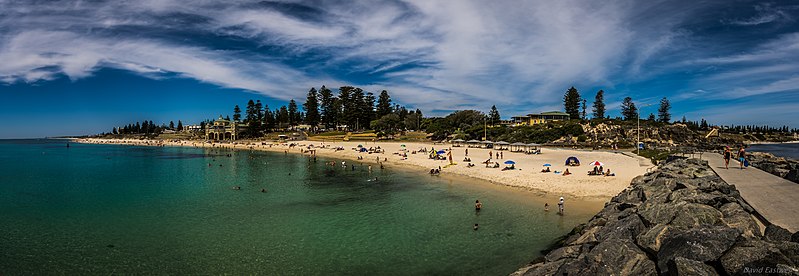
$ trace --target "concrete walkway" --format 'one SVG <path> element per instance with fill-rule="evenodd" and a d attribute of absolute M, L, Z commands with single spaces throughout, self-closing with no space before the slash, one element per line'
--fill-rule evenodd
<path fill-rule="evenodd" d="M 715 153 L 705 153 L 703 159 L 708 161 L 711 168 L 727 183 L 735 186 L 745 201 L 751 205 L 756 211 L 770 223 L 780 226 L 792 232 L 799 232 L 799 184 L 784 179 L 751 166 L 742 170 L 738 168 L 740 163 L 732 159 L 729 165 L 729 169 L 725 169 L 722 155 Z"/>

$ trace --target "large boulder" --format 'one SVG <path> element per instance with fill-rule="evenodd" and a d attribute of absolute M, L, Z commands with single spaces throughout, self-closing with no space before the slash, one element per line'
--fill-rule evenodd
<path fill-rule="evenodd" d="M 667 201 L 672 191 L 670 188 L 670 185 L 674 185 L 674 179 L 664 179 L 660 178 L 662 179 L 657 179 L 641 186 L 643 198 L 643 201 L 650 203 L 662 203 Z"/>
<path fill-rule="evenodd" d="M 581 251 L 582 245 L 574 245 L 572 246 L 565 246 L 554 250 L 549 253 L 545 256 L 546 261 L 553 262 L 561 259 L 568 258 L 576 258 L 580 255 Z"/>
<path fill-rule="evenodd" d="M 765 227 L 764 236 L 766 240 L 774 242 L 790 241 L 792 234 L 788 230 L 773 224 L 771 224 Z"/>
<path fill-rule="evenodd" d="M 594 244 L 598 242 L 598 240 L 596 236 L 602 227 L 596 226 L 598 227 L 593 227 L 586 230 L 577 238 L 573 241 L 569 241 L 572 239 L 567 240 L 569 245 Z"/>
<path fill-rule="evenodd" d="M 735 243 L 740 234 L 738 230 L 724 226 L 706 226 L 689 229 L 673 229 L 663 240 L 657 255 L 658 265 L 662 272 L 668 271 L 667 263 L 677 257 L 683 257 L 703 262 L 716 260 Z"/>
<path fill-rule="evenodd" d="M 558 275 L 650 275 L 657 274 L 656 264 L 646 256 L 647 255 L 630 240 L 624 239 L 610 239 L 604 241 L 598 245 L 582 258 L 579 258 L 575 261 L 562 266 L 555 274 Z"/>
<path fill-rule="evenodd" d="M 670 273 L 674 275 L 718 275 L 714 268 L 702 262 L 697 261 L 681 257 L 677 257 L 670 261 L 669 261 L 667 265 Z"/>
<path fill-rule="evenodd" d="M 669 201 L 685 201 L 685 202 L 702 204 L 712 206 L 715 208 L 719 208 L 726 203 L 737 202 L 736 198 L 732 196 L 724 194 L 718 191 L 706 192 L 695 189 L 681 189 L 672 193 L 669 197 Z"/>
<path fill-rule="evenodd" d="M 670 223 L 677 213 L 680 208 L 688 203 L 682 201 L 674 203 L 665 204 L 661 203 L 649 202 L 647 201 L 640 207 L 638 211 L 640 215 L 648 225 L 662 224 L 666 224 Z"/>
<path fill-rule="evenodd" d="M 759 240 L 746 240 L 736 244 L 720 258 L 721 265 L 726 273 L 731 275 L 738 274 L 752 274 L 746 272 L 757 272 L 759 269 L 767 267 L 774 268 L 779 264 L 784 265 L 794 265 L 774 244 Z"/>
<path fill-rule="evenodd" d="M 759 237 L 762 236 L 760 229 L 753 217 L 742 208 L 739 204 L 733 203 L 728 203 L 721 206 L 720 210 L 723 216 L 721 221 L 728 226 L 737 229 L 742 232 L 742 236 L 749 238 Z"/>
<path fill-rule="evenodd" d="M 617 239 L 634 239 L 642 232 L 646 229 L 644 224 L 638 215 L 631 215 L 619 220 L 610 221 L 603 227 L 599 230 L 596 236 L 598 240 Z"/>
<path fill-rule="evenodd" d="M 667 236 L 669 232 L 671 227 L 667 225 L 663 224 L 658 224 L 641 234 L 636 238 L 637 244 L 650 254 L 656 255 L 660 249 L 663 239 Z"/>
<path fill-rule="evenodd" d="M 533 276 L 550 275 L 554 275 L 563 264 L 567 263 L 568 259 L 562 259 L 557 261 L 542 263 L 538 263 L 531 266 L 525 271 L 522 273 L 518 273 L 515 275 Z"/>
<path fill-rule="evenodd" d="M 714 208 L 707 205 L 693 203 L 689 203 L 679 207 L 675 216 L 671 223 L 672 227 L 689 228 L 707 225 L 713 225 L 721 221 L 722 213 Z"/>

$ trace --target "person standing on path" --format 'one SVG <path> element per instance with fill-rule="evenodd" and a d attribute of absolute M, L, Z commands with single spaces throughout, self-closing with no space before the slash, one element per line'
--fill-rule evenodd
<path fill-rule="evenodd" d="M 746 153 L 744 147 L 742 146 L 738 152 L 738 159 L 740 163 L 740 169 L 743 170 L 744 164 L 746 160 Z"/>
<path fill-rule="evenodd" d="M 730 147 L 725 147 L 724 154 L 723 152 L 723 156 L 725 163 L 725 169 L 728 169 L 729 162 L 731 158 L 731 152 L 729 148 Z"/>
<path fill-rule="evenodd" d="M 560 197 L 558 204 L 558 210 L 559 214 L 563 215 L 564 213 L 564 198 L 562 197 Z"/>
<path fill-rule="evenodd" d="M 468 156 L 468 149 L 469 148 L 465 149 L 465 156 L 469 157 Z"/>

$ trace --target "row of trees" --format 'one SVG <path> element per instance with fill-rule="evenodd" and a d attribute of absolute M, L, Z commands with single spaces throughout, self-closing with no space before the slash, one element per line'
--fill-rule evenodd
<path fill-rule="evenodd" d="M 164 126 L 166 125 L 159 126 L 153 123 L 153 121 L 144 120 L 144 121 L 129 124 L 122 127 L 115 127 L 112 132 L 114 134 L 152 134 L 159 133 L 168 127 Z"/>
<path fill-rule="evenodd" d="M 292 99 L 288 104 L 272 110 L 266 105 L 257 100 L 248 102 L 243 118 L 241 109 L 238 105 L 234 107 L 233 120 L 241 122 L 248 126 L 245 136 L 256 137 L 264 132 L 292 127 L 304 123 L 310 125 L 313 130 L 322 129 L 340 129 L 353 130 L 376 129 L 380 130 L 419 129 L 422 114 L 420 110 L 409 111 L 406 107 L 392 104 L 391 98 L 386 90 L 381 91 L 377 99 L 372 92 L 366 92 L 361 88 L 350 86 L 343 86 L 339 88 L 337 94 L 323 85 L 319 90 L 312 88 L 308 91 L 305 103 L 301 104 L 303 111 L 299 110 L 297 103 Z"/>
<path fill-rule="evenodd" d="M 578 119 L 587 120 L 587 100 L 583 99 L 578 91 L 575 87 L 571 87 L 566 92 L 564 96 L 564 106 L 565 112 L 569 114 L 571 119 Z M 638 118 L 638 108 L 633 101 L 631 97 L 625 97 L 621 105 L 621 113 L 624 120 L 634 120 Z M 606 106 L 604 102 L 604 90 L 599 90 L 595 96 L 592 111 L 592 118 L 606 118 Z M 655 114 L 650 114 L 650 120 L 656 120 L 663 123 L 668 123 L 672 120 L 670 111 L 671 107 L 670 103 L 666 97 L 663 97 L 660 102 L 657 119 L 653 118 Z"/>

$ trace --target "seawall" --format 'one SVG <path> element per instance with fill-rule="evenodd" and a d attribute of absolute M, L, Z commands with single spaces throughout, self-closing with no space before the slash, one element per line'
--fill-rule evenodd
<path fill-rule="evenodd" d="M 741 197 L 735 187 L 726 183 L 712 171 L 705 161 L 693 159 L 679 159 L 664 164 L 657 170 L 634 179 L 629 187 L 610 200 L 603 209 L 586 223 L 575 228 L 542 257 L 511 275 L 709 275 L 766 274 L 799 275 L 799 234 L 793 233 L 774 225 L 768 225 L 762 232 L 755 217 L 755 211 Z"/>

